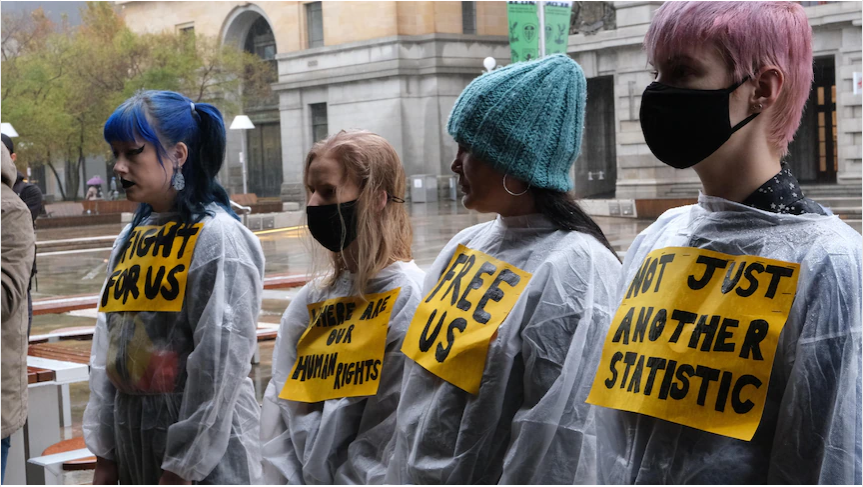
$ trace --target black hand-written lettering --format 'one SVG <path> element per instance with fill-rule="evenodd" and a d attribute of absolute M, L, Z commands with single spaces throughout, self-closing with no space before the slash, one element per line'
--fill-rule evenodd
<path fill-rule="evenodd" d="M 746 262 L 744 261 L 739 263 L 734 261 L 731 261 L 721 289 L 722 294 L 726 294 L 735 288 L 741 277 L 746 266 Z M 737 265 L 737 271 L 735 275 L 734 271 Z M 731 277 L 733 273 L 735 277 Z"/>
<path fill-rule="evenodd" d="M 666 359 L 657 357 L 650 357 L 647 361 L 647 366 L 650 370 L 647 381 L 645 385 L 644 394 L 649 396 L 651 394 L 657 371 L 665 369 L 666 365 Z"/>
<path fill-rule="evenodd" d="M 622 338 L 622 344 L 629 344 L 629 337 L 631 330 L 631 326 L 634 313 L 636 308 L 635 307 L 631 307 L 618 326 L 612 341 L 616 343 L 621 341 Z"/>
<path fill-rule="evenodd" d="M 764 266 L 761 264 L 756 262 L 749 265 L 746 269 L 744 273 L 745 278 L 749 281 L 749 286 L 746 290 L 739 286 L 736 291 L 737 294 L 742 297 L 748 297 L 754 294 L 758 288 L 759 283 L 757 279 L 754 275 L 754 273 L 760 273 L 764 271 Z"/>
<path fill-rule="evenodd" d="M 698 317 L 696 313 L 675 309 L 672 313 L 672 320 L 677 320 L 678 324 L 669 340 L 670 343 L 677 343 L 678 340 L 682 332 L 683 328 L 686 324 L 693 324 Z"/>
<path fill-rule="evenodd" d="M 162 252 L 162 257 L 166 258 L 170 256 L 175 238 L 177 233 L 178 225 L 166 225 L 160 230 L 153 247 L 153 251 L 152 256 L 158 256 L 160 249 Z"/>
<path fill-rule="evenodd" d="M 114 300 L 120 300 L 121 296 L 123 304 L 125 305 L 130 294 L 137 300 L 139 296 L 138 286 L 137 282 L 140 275 L 140 266 L 136 264 L 122 271 L 117 280 L 117 283 L 114 290 Z"/>
<path fill-rule="evenodd" d="M 695 376 L 699 376 L 702 380 L 697 399 L 697 404 L 701 406 L 705 405 L 706 398 L 709 387 L 709 383 L 712 381 L 718 381 L 720 374 L 720 370 L 704 366 L 698 365 L 695 372 Z"/>
<path fill-rule="evenodd" d="M 158 228 L 150 228 L 145 231 L 140 239 L 137 247 L 136 254 L 139 257 L 143 257 L 148 254 L 152 245 L 156 239 L 158 231 Z"/>
<path fill-rule="evenodd" d="M 177 235 L 183 238 L 183 242 L 178 252 L 177 257 L 178 259 L 182 258 L 188 242 L 191 237 L 196 235 L 199 231 L 199 227 L 192 225 L 182 225 L 182 227 L 177 230 Z"/>
<path fill-rule="evenodd" d="M 632 282 L 630 284 L 626 297 L 627 300 L 631 297 L 637 297 L 642 286 L 643 281 L 646 274 L 652 259 L 649 257 L 647 257 L 633 278 Z"/>
<path fill-rule="evenodd" d="M 660 385 L 659 399 L 666 400 L 669 394 L 671 386 L 677 365 L 677 362 L 674 360 L 669 360 L 667 364 L 666 370 L 661 387 Z"/>
<path fill-rule="evenodd" d="M 728 371 L 724 371 L 721 378 L 720 385 L 715 406 L 715 410 L 719 412 L 724 412 L 730 387 L 733 374 Z"/>
<path fill-rule="evenodd" d="M 654 308 L 652 307 L 648 308 L 642 307 L 639 313 L 638 320 L 637 318 L 635 329 L 633 336 L 633 342 L 644 342 L 644 338 L 648 324 L 653 313 Z"/>
<path fill-rule="evenodd" d="M 156 298 L 159 294 L 162 282 L 166 272 L 166 268 L 160 265 L 154 279 L 152 275 L 154 269 L 151 265 L 147 270 L 144 293 L 147 299 L 152 300 Z"/>
<path fill-rule="evenodd" d="M 752 356 L 754 360 L 764 360 L 760 348 L 760 342 L 766 338 L 768 332 L 769 326 L 768 322 L 764 320 L 758 319 L 752 321 L 750 324 L 741 347 L 741 351 L 739 355 L 741 358 L 748 359 L 751 351 Z"/>
<path fill-rule="evenodd" d="M 446 348 L 439 343 L 437 346 L 435 356 L 436 360 L 440 363 L 444 362 L 451 350 L 455 339 L 454 330 L 457 330 L 463 333 L 467 325 L 467 321 L 463 318 L 457 318 L 451 322 L 447 330 L 447 344 Z"/>
<path fill-rule="evenodd" d="M 701 347 L 701 351 L 709 351 L 721 319 L 721 317 L 717 315 L 710 316 L 702 314 L 692 332 L 688 346 L 693 349 L 697 348 L 700 337 L 703 335 L 704 339 Z"/>
<path fill-rule="evenodd" d="M 109 277 L 105 286 L 101 300 L 101 306 L 106 307 L 110 298 L 110 294 L 111 288 L 118 285 L 118 278 L 123 272 L 119 270 L 115 270 Z"/>
<path fill-rule="evenodd" d="M 688 286 L 693 290 L 699 290 L 703 288 L 711 281 L 716 269 L 725 268 L 729 260 L 727 260 L 701 255 L 695 260 L 699 264 L 704 264 L 706 267 L 704 273 L 700 279 L 695 279 L 695 275 L 690 275 L 687 280 Z"/>
<path fill-rule="evenodd" d="M 766 266 L 766 272 L 772 275 L 771 281 L 765 296 L 772 299 L 777 291 L 780 280 L 785 277 L 789 278 L 793 276 L 794 270 L 791 268 L 771 265 Z"/>
<path fill-rule="evenodd" d="M 622 352 L 618 351 L 613 354 L 613 355 L 610 361 L 610 369 L 612 376 L 604 381 L 605 385 L 608 389 L 612 389 L 617 379 L 618 373 L 615 367 L 618 362 L 623 359 L 624 356 Z"/>
<path fill-rule="evenodd" d="M 661 256 L 659 260 L 661 268 L 657 280 L 654 292 L 659 292 L 660 285 L 664 274 L 665 266 L 674 260 L 675 254 L 667 254 Z"/>
<path fill-rule="evenodd" d="M 174 300 L 179 296 L 180 290 L 180 286 L 175 274 L 182 273 L 185 269 L 185 264 L 179 264 L 172 269 L 168 274 L 166 279 L 171 288 L 162 287 L 161 293 L 164 299 L 169 300 Z"/>
<path fill-rule="evenodd" d="M 748 374 L 740 377 L 737 381 L 732 391 L 732 398 L 731 396 L 732 407 L 737 414 L 746 414 L 754 407 L 754 403 L 750 400 L 741 401 L 740 393 L 745 386 L 750 385 L 754 385 L 757 390 L 763 383 L 756 377 Z"/>
<path fill-rule="evenodd" d="M 460 288 L 462 280 L 474 265 L 476 261 L 475 255 L 470 255 L 467 261 L 453 280 L 451 281 L 449 286 L 441 297 L 441 300 L 445 299 L 449 294 L 451 297 L 450 305 L 454 306 L 458 299 L 460 292 Z"/>
<path fill-rule="evenodd" d="M 443 279 L 441 279 L 435 289 L 428 296 L 425 301 L 426 303 L 430 302 L 442 287 L 445 284 L 452 279 L 455 275 L 455 268 L 460 265 L 464 263 L 467 259 L 467 255 L 463 253 L 458 255 L 448 271 L 444 275 Z"/>
<path fill-rule="evenodd" d="M 638 360 L 637 364 L 633 373 L 632 378 L 627 389 L 627 391 L 635 393 L 639 393 L 643 369 L 644 368 L 645 356 L 641 355 Z"/>
<path fill-rule="evenodd" d="M 468 311 L 473 304 L 466 300 L 468 295 L 472 290 L 480 289 L 484 283 L 482 276 L 484 274 L 493 275 L 497 268 L 491 262 L 485 262 L 480 266 L 479 270 L 475 273 L 458 302 L 457 307 L 463 311 Z"/>
<path fill-rule="evenodd" d="M 689 388 L 689 377 L 693 376 L 695 372 L 695 368 L 689 364 L 680 364 L 677 370 L 676 377 L 680 382 L 680 386 L 676 383 L 672 383 L 670 394 L 672 399 L 679 400 L 683 399 L 687 395 Z"/>
<path fill-rule="evenodd" d="M 733 337 L 733 333 L 727 330 L 727 328 L 736 328 L 740 321 L 730 318 L 724 318 L 717 335 L 715 344 L 713 350 L 719 352 L 734 352 L 735 348 L 735 343 L 726 343 L 727 340 Z"/>
<path fill-rule="evenodd" d="M 439 310 L 433 310 L 427 323 L 421 333 L 419 341 L 419 349 L 423 352 L 427 352 L 435 342 L 448 313 L 444 311 L 430 336 L 428 332 L 438 311 Z"/>
<path fill-rule="evenodd" d="M 495 279 L 492 284 L 480 300 L 473 314 L 474 320 L 483 324 L 487 323 L 491 317 L 490 313 L 486 312 L 484 308 L 489 300 L 499 302 L 504 296 L 504 291 L 499 286 L 502 281 L 514 288 L 520 281 L 522 277 L 508 269 L 503 269 Z"/>
<path fill-rule="evenodd" d="M 653 321 L 649 332 L 648 337 L 650 341 L 655 341 L 660 338 L 667 320 L 667 311 L 664 309 L 660 309 L 656 314 Z"/>
<path fill-rule="evenodd" d="M 643 280 L 643 284 L 641 289 L 641 293 L 646 293 L 648 289 L 650 289 L 653 280 L 655 276 L 657 267 L 658 259 L 653 259 L 650 264 L 646 273 Z"/>
<path fill-rule="evenodd" d="M 623 389 L 627 384 L 627 380 L 629 376 L 630 368 L 634 365 L 637 358 L 638 354 L 634 352 L 626 352 L 624 359 L 624 363 L 627 364 L 623 374 L 622 379 L 620 384 L 620 388 Z"/>

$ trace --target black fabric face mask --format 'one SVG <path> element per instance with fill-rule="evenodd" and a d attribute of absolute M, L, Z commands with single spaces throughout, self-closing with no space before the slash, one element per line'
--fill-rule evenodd
<path fill-rule="evenodd" d="M 716 90 L 701 90 L 678 88 L 654 82 L 647 87 L 642 96 L 640 112 L 640 121 L 645 140 L 652 153 L 664 163 L 675 168 L 682 169 L 691 167 L 705 159 L 717 150 L 738 130 L 755 118 L 759 113 L 753 114 L 735 126 L 731 126 L 729 112 L 729 95 L 748 80 L 748 76 L 741 81 L 726 89 Z"/>
<path fill-rule="evenodd" d="M 357 235 L 356 208 L 357 200 L 337 204 L 314 206 L 307 206 L 308 227 L 312 235 L 319 243 L 332 252 L 341 252 L 355 240 Z M 344 220 L 344 233 L 341 219 L 339 213 L 339 205 L 341 210 L 341 216 Z"/>

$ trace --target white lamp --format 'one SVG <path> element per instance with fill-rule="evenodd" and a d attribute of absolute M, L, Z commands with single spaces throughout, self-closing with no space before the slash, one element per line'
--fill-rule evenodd
<path fill-rule="evenodd" d="M 494 69 L 496 65 L 496 59 L 490 56 L 484 59 L 483 64 L 487 71 L 490 72 Z"/>
<path fill-rule="evenodd" d="M 244 130 L 254 129 L 255 127 L 247 115 L 237 115 L 232 122 L 230 129 L 235 130 Z M 240 162 L 242 167 L 243 189 L 244 194 L 248 192 L 247 189 L 246 163 L 244 157 L 246 150 L 246 137 L 244 132 L 242 138 L 242 150 L 239 155 Z"/>
<path fill-rule="evenodd" d="M 0 132 L 10 137 L 18 137 L 19 135 L 17 132 L 10 123 L 2 123 L 2 128 L 0 128 Z"/>

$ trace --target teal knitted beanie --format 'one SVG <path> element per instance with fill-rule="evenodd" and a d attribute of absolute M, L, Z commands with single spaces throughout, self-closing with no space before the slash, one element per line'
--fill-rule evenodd
<path fill-rule="evenodd" d="M 581 67 L 566 55 L 558 54 L 540 60 L 516 63 L 480 76 L 468 85 L 456 101 L 448 120 L 448 131 L 456 142 L 469 148 L 472 154 L 489 163 L 497 170 L 537 187 L 569 192 L 573 186 L 568 172 L 579 153 L 583 131 L 586 97 L 586 81 Z"/>

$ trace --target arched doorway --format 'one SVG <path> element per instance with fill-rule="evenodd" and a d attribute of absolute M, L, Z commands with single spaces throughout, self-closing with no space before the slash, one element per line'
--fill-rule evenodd
<path fill-rule="evenodd" d="M 277 95 L 274 94 L 266 99 L 248 100 L 242 110 L 254 123 L 255 129 L 245 131 L 247 153 L 247 181 L 248 191 L 260 197 L 279 197 L 283 179 L 280 120 Z M 233 45 L 257 56 L 273 66 L 273 82 L 277 81 L 276 61 L 275 57 L 278 51 L 274 33 L 265 13 L 257 5 L 249 4 L 233 11 L 226 21 L 222 37 L 224 43 Z"/>

